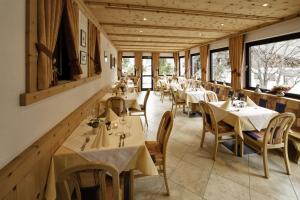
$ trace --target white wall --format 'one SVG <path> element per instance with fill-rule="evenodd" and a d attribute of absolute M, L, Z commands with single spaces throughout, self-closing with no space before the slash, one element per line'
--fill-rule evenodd
<path fill-rule="evenodd" d="M 0 36 L 0 58 L 1 62 L 0 73 L 1 74 L 0 85 L 1 96 L 0 101 L 0 169 L 44 134 L 70 113 L 94 94 L 100 89 L 111 84 L 116 78 L 116 68 L 111 70 L 109 66 L 109 61 L 104 64 L 104 49 L 108 52 L 116 56 L 118 52 L 101 33 L 101 53 L 102 71 L 101 79 L 96 80 L 67 91 L 48 98 L 25 107 L 19 106 L 19 95 L 25 92 L 25 1 L 0 0 L 0 23 L 1 27 Z"/>

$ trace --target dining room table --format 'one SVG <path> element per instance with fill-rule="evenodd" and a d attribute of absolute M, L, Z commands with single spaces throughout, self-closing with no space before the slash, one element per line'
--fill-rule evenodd
<path fill-rule="evenodd" d="M 245 101 L 235 100 L 229 103 L 228 109 L 223 107 L 226 101 L 208 102 L 213 111 L 217 122 L 221 121 L 221 120 L 230 125 L 234 128 L 235 133 L 239 136 L 241 144 L 243 140 L 243 131 L 260 131 L 268 127 L 269 122 L 274 116 L 278 115 L 278 112 L 257 105 L 251 104 L 253 105 L 247 104 Z M 238 106 L 241 105 L 243 106 Z"/>
<path fill-rule="evenodd" d="M 140 117 L 136 116 L 129 116 L 119 117 L 111 112 L 112 116 L 110 118 L 111 122 L 109 126 L 104 123 L 105 119 L 100 119 L 100 124 L 98 128 L 93 128 L 87 124 L 94 118 L 90 117 L 82 121 L 79 125 L 65 141 L 59 149 L 55 153 L 52 159 L 48 178 L 45 196 L 47 200 L 59 199 L 60 193 L 59 189 L 57 187 L 57 178 L 64 170 L 78 165 L 96 163 L 105 163 L 114 166 L 118 171 L 120 175 L 123 172 L 128 172 L 133 170 L 137 170 L 144 175 L 158 175 L 157 169 L 145 145 L 144 130 Z M 80 174 L 80 181 L 82 185 L 87 186 L 93 185 L 94 181 L 93 174 Z M 133 199 L 133 191 L 127 191 L 124 196 L 128 199 Z"/>

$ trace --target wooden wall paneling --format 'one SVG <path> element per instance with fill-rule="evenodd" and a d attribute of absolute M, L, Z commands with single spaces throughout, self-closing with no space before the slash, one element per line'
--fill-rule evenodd
<path fill-rule="evenodd" d="M 37 53 L 35 45 L 37 41 L 37 0 L 26 0 L 26 92 L 35 92 L 37 89 Z"/>
<path fill-rule="evenodd" d="M 16 199 L 20 200 L 35 199 L 43 199 L 46 182 L 51 159 L 54 152 L 58 149 L 68 136 L 72 133 L 82 120 L 88 116 L 91 112 L 90 111 L 95 108 L 99 108 L 99 102 L 107 90 L 107 88 L 101 90 L 80 106 L 55 126 L 18 156 L 12 161 L 0 170 L 0 200 L 11 200 Z"/>

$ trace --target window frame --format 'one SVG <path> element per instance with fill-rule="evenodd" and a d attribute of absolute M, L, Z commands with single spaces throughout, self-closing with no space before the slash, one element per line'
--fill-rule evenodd
<path fill-rule="evenodd" d="M 173 73 L 175 73 L 176 65 L 175 64 L 175 60 L 174 57 L 170 56 L 164 57 L 162 57 L 160 55 L 159 60 L 162 58 L 166 58 L 167 60 L 167 58 L 172 59 L 174 60 L 174 69 Z M 160 64 L 158 67 L 158 76 L 165 76 L 162 74 L 160 74 Z M 174 74 L 166 74 L 166 76 L 171 76 Z"/>
<path fill-rule="evenodd" d="M 25 78 L 25 91 L 20 94 L 20 100 L 19 102 L 20 106 L 27 106 L 34 103 L 38 102 L 47 98 L 64 92 L 75 88 L 93 81 L 101 79 L 101 75 L 97 74 L 76 80 L 72 80 L 65 82 L 64 81 L 55 86 L 52 86 L 48 88 L 39 90 L 37 86 L 38 76 L 37 71 L 38 63 L 37 65 L 38 53 L 36 47 L 36 43 L 38 42 L 37 35 L 38 35 L 37 30 L 38 19 L 36 14 L 37 10 L 37 0 L 28 0 L 26 8 L 26 14 L 25 27 L 27 33 L 25 37 L 26 45 L 25 50 L 25 61 L 26 59 L 25 67 L 26 71 Z M 85 9 L 81 4 L 77 4 L 79 10 L 83 11 Z M 87 19 L 91 19 L 93 16 L 86 14 Z M 95 25 L 99 29 L 100 27 L 99 22 Z M 88 35 L 85 36 L 88 38 Z M 80 60 L 80 56 L 78 59 Z"/>
<path fill-rule="evenodd" d="M 180 61 L 182 58 L 185 59 L 185 56 L 179 56 L 179 75 L 180 77 L 184 77 L 185 75 L 185 70 L 183 75 L 181 75 L 181 67 L 180 69 L 181 63 Z"/>
<path fill-rule="evenodd" d="M 193 77 L 195 75 L 193 74 L 192 73 L 192 69 L 193 71 L 192 67 L 193 69 L 192 60 L 193 56 L 198 56 L 199 54 L 199 59 L 201 59 L 200 54 L 200 53 L 201 52 L 197 53 L 190 54 L 190 77 Z M 201 68 L 201 63 L 200 64 L 200 70 Z M 201 62 L 201 60 L 199 61 Z"/>
<path fill-rule="evenodd" d="M 141 83 L 140 81 L 141 85 L 141 89 L 142 91 L 146 91 L 147 89 L 142 87 L 143 85 L 143 76 L 147 77 L 151 77 L 151 86 L 150 90 L 153 90 L 153 77 L 152 79 L 153 75 L 153 60 L 152 56 L 142 56 L 142 69 L 143 67 L 143 59 L 151 59 L 151 75 L 143 75 L 143 71 L 141 68 Z"/>
<path fill-rule="evenodd" d="M 209 78 L 210 78 L 209 82 L 213 82 L 216 81 L 212 79 L 213 75 L 213 71 L 212 60 L 212 54 L 217 52 L 226 51 L 228 50 L 229 52 L 229 47 L 223 47 L 221 48 L 210 50 L 210 57 L 209 62 L 210 60 L 210 67 L 209 65 L 210 74 Z M 223 84 L 224 82 L 222 81 L 217 81 L 218 84 Z M 231 85 L 231 83 L 225 82 L 225 84 L 229 86 Z"/>
<path fill-rule="evenodd" d="M 300 39 L 300 32 L 296 32 L 296 33 L 289 34 L 265 39 L 248 42 L 245 45 L 245 57 L 246 55 L 245 62 L 246 70 L 245 75 L 245 79 L 246 83 L 245 88 L 251 90 L 255 90 L 255 87 L 252 87 L 251 84 L 251 66 L 249 65 L 250 63 L 250 48 L 253 46 L 261 45 L 266 44 L 284 41 L 296 39 Z M 285 97 L 295 98 L 296 99 L 300 99 L 300 95 L 299 94 L 291 93 L 285 93 Z M 260 88 L 262 92 L 268 93 L 270 90 L 271 89 L 261 88 Z"/>
<path fill-rule="evenodd" d="M 122 56 L 122 61 L 123 63 L 123 58 L 134 58 L 134 65 L 135 67 L 135 56 Z M 134 75 L 133 76 L 129 75 L 126 76 L 130 77 L 136 77 L 136 68 L 134 67 Z M 123 68 L 123 64 L 121 67 L 121 77 L 125 77 L 123 74 L 122 70 Z"/>

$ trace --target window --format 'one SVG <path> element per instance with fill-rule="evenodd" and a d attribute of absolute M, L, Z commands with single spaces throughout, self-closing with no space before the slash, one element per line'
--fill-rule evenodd
<path fill-rule="evenodd" d="M 142 59 L 142 80 L 141 78 L 142 84 L 142 90 L 151 89 L 152 89 L 152 58 L 147 56 L 143 56 Z"/>
<path fill-rule="evenodd" d="M 230 83 L 231 81 L 231 69 L 229 57 L 229 49 L 227 48 L 220 48 L 222 49 L 218 49 L 210 51 L 210 80 L 213 81 L 223 82 Z"/>
<path fill-rule="evenodd" d="M 159 76 L 166 75 L 173 75 L 175 71 L 175 67 L 174 58 L 172 57 L 160 57 L 159 64 Z"/>
<path fill-rule="evenodd" d="M 190 74 L 191 72 L 191 77 L 193 77 L 194 75 L 198 75 L 196 76 L 201 77 L 201 69 L 200 58 L 200 54 L 198 53 L 194 54 L 191 54 L 191 69 Z"/>
<path fill-rule="evenodd" d="M 185 57 L 183 56 L 181 57 L 179 57 L 179 76 L 185 76 Z"/>
<path fill-rule="evenodd" d="M 249 88 L 254 88 L 258 83 L 261 88 L 267 90 L 271 90 L 274 86 L 281 85 L 285 85 L 291 88 L 286 96 L 300 97 L 300 33 L 297 33 L 289 35 L 248 43 L 246 45 L 246 65 L 250 67 L 247 68 L 247 73 L 246 86 Z"/>
<path fill-rule="evenodd" d="M 123 56 L 122 59 L 122 76 L 128 75 L 129 76 L 135 76 L 135 58 L 133 57 Z"/>

